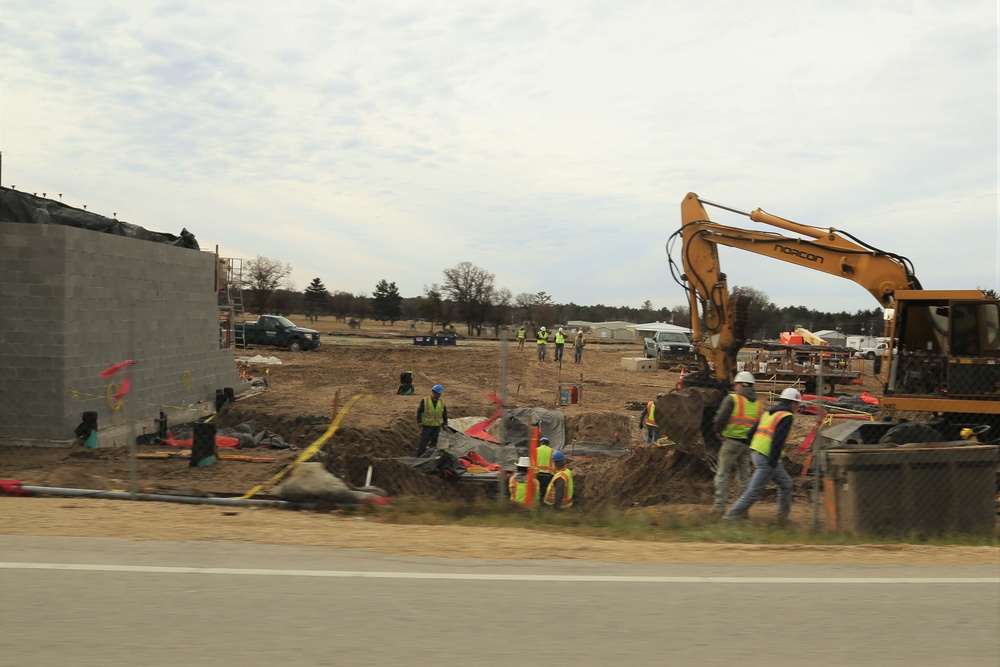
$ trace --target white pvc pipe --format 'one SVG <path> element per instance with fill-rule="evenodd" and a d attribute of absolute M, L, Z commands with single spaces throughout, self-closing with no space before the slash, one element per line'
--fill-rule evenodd
<path fill-rule="evenodd" d="M 263 506 L 293 509 L 313 509 L 317 505 L 310 503 L 292 503 L 287 501 L 277 500 L 230 498 L 182 496 L 178 495 L 141 493 L 134 495 L 130 492 L 54 487 L 22 486 L 21 490 L 34 494 L 56 496 L 85 497 L 103 499 L 142 500 L 212 505 L 235 506 L 247 507 L 252 506 Z"/>

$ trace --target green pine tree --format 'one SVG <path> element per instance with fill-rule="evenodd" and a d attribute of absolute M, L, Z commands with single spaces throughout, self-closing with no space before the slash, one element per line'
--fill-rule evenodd
<path fill-rule="evenodd" d="M 321 315 L 327 313 L 330 295 L 321 280 L 318 277 L 313 279 L 304 292 L 304 301 L 305 315 L 309 318 L 314 321 Z"/>
<path fill-rule="evenodd" d="M 400 317 L 402 298 L 395 283 L 388 283 L 384 278 L 377 283 L 371 303 L 373 319 L 379 320 L 384 323 L 388 320 L 392 326 Z"/>

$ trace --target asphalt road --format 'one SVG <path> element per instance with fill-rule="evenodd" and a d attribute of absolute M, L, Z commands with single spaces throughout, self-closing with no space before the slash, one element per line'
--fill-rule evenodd
<path fill-rule="evenodd" d="M 116 664 L 208 666 L 341 665 L 644 665 L 989 665 L 1000 663 L 1000 566 L 749 565 L 625 564 L 579 560 L 554 563 L 409 558 L 334 549 L 191 542 L 133 542 L 107 539 L 0 536 L 0 664 L 86 667 Z"/>

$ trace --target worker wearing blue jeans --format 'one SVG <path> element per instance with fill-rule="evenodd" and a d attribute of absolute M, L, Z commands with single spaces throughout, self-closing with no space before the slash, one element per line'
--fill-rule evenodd
<path fill-rule="evenodd" d="M 782 391 L 779 401 L 767 414 L 762 417 L 750 434 L 751 459 L 755 469 L 747 489 L 723 517 L 723 522 L 747 518 L 749 509 L 762 497 L 763 491 L 769 482 L 774 480 L 778 486 L 778 499 L 777 518 L 779 523 L 785 522 L 790 512 L 792 493 L 794 485 L 792 480 L 781 464 L 786 440 L 801 402 L 801 395 L 798 390 L 790 387 Z"/>

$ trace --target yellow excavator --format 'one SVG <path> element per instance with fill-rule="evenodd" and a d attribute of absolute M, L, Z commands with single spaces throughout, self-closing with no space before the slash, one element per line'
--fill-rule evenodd
<path fill-rule="evenodd" d="M 843 230 L 805 225 L 757 210 L 748 212 L 707 201 L 690 192 L 681 203 L 682 227 L 668 241 L 668 257 L 673 278 L 686 290 L 692 314 L 692 341 L 700 362 L 700 370 L 684 377 L 681 388 L 664 396 L 656 407 L 662 433 L 679 443 L 690 444 L 701 434 L 709 453 L 719 445 L 709 426 L 714 407 L 729 388 L 736 369 L 737 353 L 746 341 L 747 302 L 729 292 L 726 274 L 720 269 L 718 246 L 727 246 L 845 278 L 861 285 L 883 306 L 890 346 L 879 376 L 884 388 L 879 407 L 886 413 L 920 413 L 924 420 L 903 422 L 891 419 L 861 428 L 846 437 L 861 443 L 933 442 L 959 440 L 963 429 L 971 429 L 981 443 L 996 443 L 1000 437 L 1000 303 L 980 290 L 923 290 L 910 261 L 903 256 L 870 246 Z M 706 205 L 736 213 L 780 231 L 735 228 L 710 221 Z M 680 242 L 681 269 L 673 259 L 673 248 Z"/>

